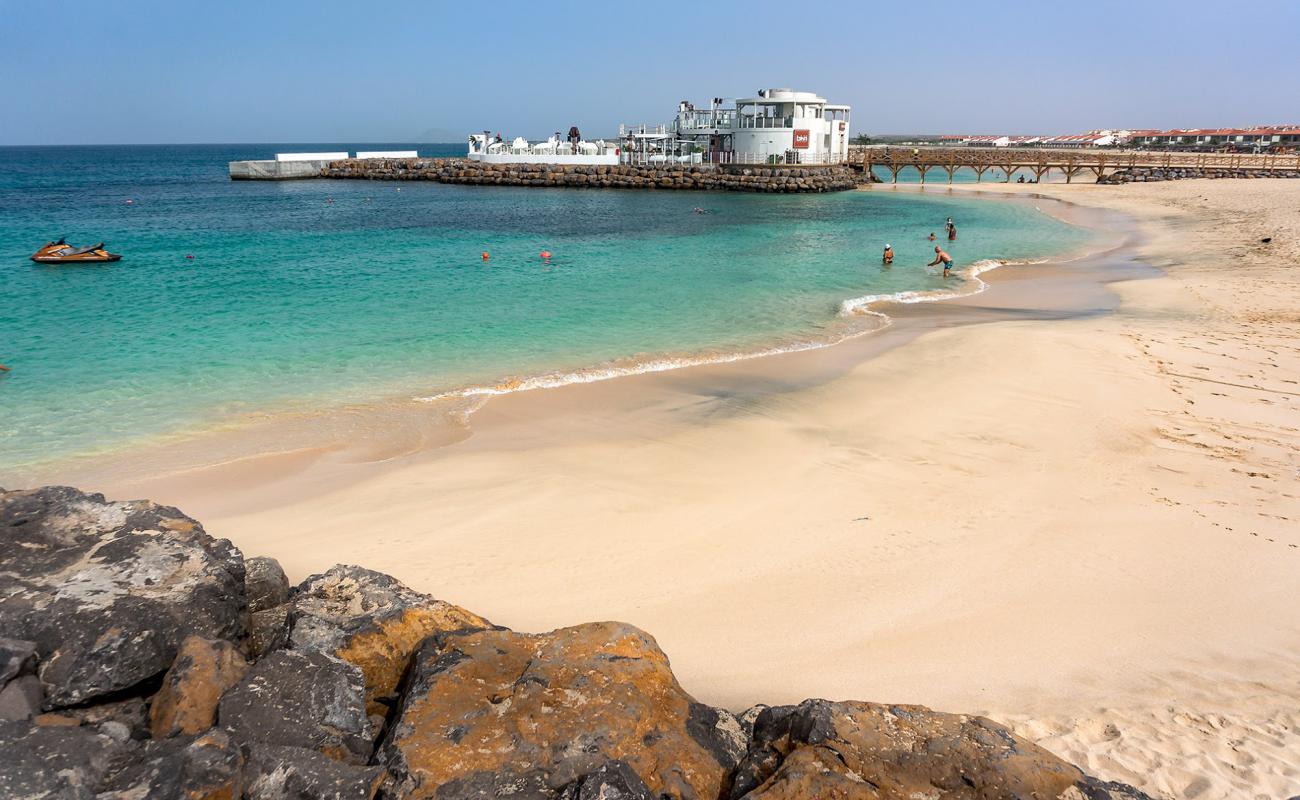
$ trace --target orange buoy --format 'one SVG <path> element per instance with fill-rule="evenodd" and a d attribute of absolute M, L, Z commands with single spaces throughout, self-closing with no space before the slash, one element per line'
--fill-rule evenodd
<path fill-rule="evenodd" d="M 548 250 L 544 250 L 540 252 L 540 257 L 544 260 L 549 260 L 552 254 Z"/>
<path fill-rule="evenodd" d="M 490 257 L 489 253 L 487 251 L 483 251 L 481 255 L 483 261 L 488 261 Z"/>
<path fill-rule="evenodd" d="M 186 259 L 193 260 L 195 257 L 191 254 L 187 254 L 185 257 Z"/>

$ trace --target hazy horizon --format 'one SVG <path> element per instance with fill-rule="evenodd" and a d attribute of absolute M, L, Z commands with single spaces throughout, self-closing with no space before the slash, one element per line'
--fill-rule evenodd
<path fill-rule="evenodd" d="M 1084 12 L 1052 6 L 1000 13 L 942 1 L 926 11 L 831 2 L 823 13 L 791 12 L 787 2 L 719 3 L 678 14 L 617 7 L 564 4 L 484 12 L 466 5 L 433 9 L 407 0 L 361 11 L 338 1 L 186 7 L 150 0 L 114 7 L 81 0 L 29 4 L 0 0 L 10 40 L 1 54 L 0 145 L 459 142 L 473 129 L 537 138 L 575 124 L 591 135 L 611 135 L 621 122 L 665 122 L 680 101 L 751 95 L 759 87 L 792 86 L 853 106 L 853 134 L 1061 134 L 1100 128 L 1185 128 L 1300 123 L 1300 99 L 1293 87 L 1300 70 L 1294 35 L 1300 28 L 1300 5 L 1272 1 L 1233 17 L 1204 2 L 1130 4 L 1101 0 Z M 50 52 L 50 31 L 59 31 L 57 52 Z"/>

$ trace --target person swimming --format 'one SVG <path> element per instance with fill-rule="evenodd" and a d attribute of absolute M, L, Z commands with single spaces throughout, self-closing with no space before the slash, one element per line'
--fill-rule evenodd
<path fill-rule="evenodd" d="M 935 259 L 926 266 L 933 266 L 943 263 L 943 275 L 947 278 L 953 265 L 953 260 L 952 256 L 938 246 L 934 248 L 936 255 Z"/>
<path fill-rule="evenodd" d="M 891 265 L 894 258 L 894 253 L 891 245 L 887 243 L 884 248 L 882 256 L 882 264 L 887 265 Z"/>
<path fill-rule="evenodd" d="M 931 241 L 935 241 L 937 237 L 936 237 L 935 233 L 931 232 L 929 235 L 928 239 Z"/>

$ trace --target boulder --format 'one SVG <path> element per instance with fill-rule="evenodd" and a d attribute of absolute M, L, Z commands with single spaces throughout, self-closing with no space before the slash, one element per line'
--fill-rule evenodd
<path fill-rule="evenodd" d="M 47 487 L 35 490 L 0 492 L 0 636 L 35 641 L 47 708 L 81 704 L 158 677 L 169 667 L 183 638 L 194 633 L 209 638 L 237 640 L 244 638 L 244 575 L 242 555 L 228 541 L 210 538 L 198 523 L 171 508 L 144 501 L 114 502 L 67 487 Z"/>
<path fill-rule="evenodd" d="M 492 630 L 437 635 L 426 642 L 417 653 L 397 715 L 376 758 L 394 775 L 392 793 L 399 797 L 451 799 L 511 794 L 516 797 L 554 798 L 575 782 L 613 761 L 622 761 L 657 798 L 717 798 L 723 793 L 737 756 L 733 719 L 695 701 L 676 683 L 667 658 L 648 634 L 623 623 L 591 623 L 538 635 Z"/>
<path fill-rule="evenodd" d="M 251 667 L 241 682 L 221 696 L 218 708 L 218 723 L 242 742 L 307 748 L 321 751 L 335 760 L 364 763 L 371 753 L 374 735 L 365 711 L 363 678 L 360 668 L 324 654 L 276 651 Z"/>
<path fill-rule="evenodd" d="M 561 793 L 562 800 L 657 800 L 646 785 L 626 762 L 617 760 L 608 762 L 569 785 Z"/>
<path fill-rule="evenodd" d="M 436 633 L 482 629 L 492 626 L 487 620 L 463 609 L 412 590 L 388 575 L 354 566 L 339 565 L 322 574 L 311 576 L 296 588 L 290 619 L 290 646 L 294 651 L 323 653 L 357 665 L 364 675 L 369 713 L 386 715 L 395 699 L 398 686 L 409 665 L 412 654 L 424 639 Z"/>
<path fill-rule="evenodd" d="M 1015 737 L 1008 729 L 985 718 L 935 712 L 920 706 L 883 705 L 874 703 L 807 700 L 797 706 L 779 706 L 764 710 L 755 721 L 749 752 L 737 770 L 730 797 L 751 800 L 774 800 L 817 797 L 871 800 L 923 797 L 929 800 L 972 800 L 995 797 L 1010 800 L 1063 800 L 1121 798 L 1125 795 L 1088 792 L 1104 785 L 1088 781 L 1079 770 L 1036 745 Z"/>
<path fill-rule="evenodd" d="M 289 601 L 290 586 L 286 575 L 277 560 L 269 557 L 253 557 L 245 560 L 245 587 L 248 603 L 248 609 L 251 614 L 281 605 Z"/>
<path fill-rule="evenodd" d="M 286 646 L 288 642 L 290 605 L 286 604 L 250 613 L 249 618 L 249 631 L 246 646 L 250 660 L 259 660 L 267 654 Z"/>
<path fill-rule="evenodd" d="M 218 703 L 223 693 L 241 680 L 248 668 L 247 662 L 232 643 L 220 640 L 208 640 L 192 635 L 183 642 L 174 662 L 164 677 L 160 691 L 154 696 L 149 712 L 150 728 L 153 738 L 160 739 L 182 734 L 194 735 L 210 729 L 215 722 Z"/>
<path fill-rule="evenodd" d="M 35 675 L 27 674 L 13 679 L 0 690 L 0 722 L 27 720 L 40 713 L 43 696 L 42 684 Z"/>
<path fill-rule="evenodd" d="M 29 722 L 0 722 L 0 796 L 7 799 L 36 798 L 43 800 L 93 800 L 95 791 L 114 762 L 129 751 L 131 746 L 87 728 L 73 727 L 42 727 Z"/>
<path fill-rule="evenodd" d="M 201 736 L 146 742 L 130 761 L 120 762 L 105 779 L 95 800 L 239 800 L 243 791 L 243 755 L 227 734 L 221 731 L 210 731 Z"/>
<path fill-rule="evenodd" d="M 19 675 L 34 673 L 36 665 L 36 642 L 6 638 L 0 638 L 0 688 Z"/>
<path fill-rule="evenodd" d="M 375 766 L 358 766 L 337 762 L 316 751 L 301 748 L 255 745 L 250 748 L 245 769 L 245 800 L 374 800 L 385 775 L 384 768 Z"/>

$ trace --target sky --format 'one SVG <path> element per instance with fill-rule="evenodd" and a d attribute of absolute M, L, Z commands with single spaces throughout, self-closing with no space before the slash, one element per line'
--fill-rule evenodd
<path fill-rule="evenodd" d="M 666 122 L 681 99 L 750 96 L 761 87 L 792 87 L 853 105 L 853 133 L 1071 133 L 1100 128 L 1214 127 L 1300 122 L 1300 1 L 1262 0 L 1236 6 L 1205 0 L 975 3 L 938 0 L 922 3 L 721 1 L 697 2 L 336 2 L 332 0 L 0 0 L 0 144 L 58 144 L 461 141 L 469 131 L 488 129 L 537 139 L 576 124 L 591 137 L 616 133 L 619 122 Z"/>

